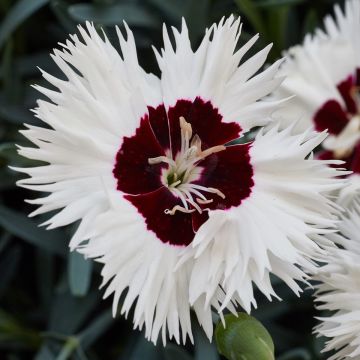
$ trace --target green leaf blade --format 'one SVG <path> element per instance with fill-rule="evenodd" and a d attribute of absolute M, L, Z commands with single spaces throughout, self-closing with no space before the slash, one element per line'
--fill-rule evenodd
<path fill-rule="evenodd" d="M 75 4 L 68 7 L 68 12 L 73 19 L 80 22 L 91 21 L 95 23 L 110 26 L 122 24 L 123 19 L 131 26 L 151 27 L 156 26 L 158 22 L 156 18 L 143 8 L 132 4 L 119 4 L 103 6 L 81 3 L 79 4 Z"/>
<path fill-rule="evenodd" d="M 91 280 L 92 267 L 93 263 L 90 259 L 85 259 L 84 256 L 75 251 L 69 254 L 68 267 L 69 282 L 71 293 L 76 296 L 80 297 L 85 296 L 88 292 L 90 286 Z"/>
<path fill-rule="evenodd" d="M 7 208 L 0 204 L 0 225 L 6 229 L 10 233 L 17 236 L 22 239 L 51 253 L 59 255 L 64 255 L 66 252 L 65 240 L 61 232 L 56 230 L 48 231 L 38 227 L 33 221 L 23 214 L 17 211 Z"/>
<path fill-rule="evenodd" d="M 235 2 L 240 11 L 240 15 L 244 15 L 249 21 L 256 31 L 264 36 L 266 34 L 264 25 L 263 20 L 261 14 L 257 8 L 252 0 L 235 0 Z"/>
<path fill-rule="evenodd" d="M 4 20 L 0 26 L 0 49 L 2 46 L 13 31 L 31 15 L 49 2 L 49 0 L 20 0 L 13 6 Z"/>

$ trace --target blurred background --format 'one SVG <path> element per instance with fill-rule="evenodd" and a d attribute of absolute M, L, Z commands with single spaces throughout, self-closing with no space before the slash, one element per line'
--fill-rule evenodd
<path fill-rule="evenodd" d="M 43 83 L 37 66 L 56 76 L 62 77 L 49 55 L 58 42 L 64 42 L 69 33 L 76 33 L 76 25 L 88 19 L 104 29 L 116 47 L 114 25 L 121 25 L 125 19 L 134 32 L 138 47 L 140 64 L 148 71 L 159 73 L 150 45 L 161 47 L 161 28 L 163 23 L 179 27 L 183 16 L 186 20 L 195 49 L 199 43 L 206 27 L 232 13 L 241 16 L 244 23 L 240 44 L 259 31 L 261 37 L 252 50 L 257 51 L 269 43 L 274 43 L 268 62 L 279 58 L 283 50 L 302 41 L 305 34 L 321 24 L 324 15 L 331 12 L 336 1 L 326 0 L 97 0 L 90 1 L 54 0 L 0 0 L 0 359 L 12 360 L 23 359 L 50 360 L 80 359 L 155 360 L 221 360 L 214 345 L 209 342 L 195 325 L 195 346 L 180 347 L 170 342 L 165 348 L 160 344 L 156 347 L 146 341 L 140 331 L 132 331 L 132 322 L 121 317 L 111 318 L 111 299 L 102 300 L 103 291 L 98 289 L 101 282 L 100 267 L 75 253 L 68 253 L 68 242 L 75 227 L 48 231 L 36 226 L 47 218 L 28 219 L 27 214 L 35 209 L 23 201 L 36 195 L 14 186 L 19 177 L 9 166 L 31 166 L 35 164 L 18 156 L 15 144 L 26 144 L 25 140 L 18 132 L 24 122 L 33 124 L 38 121 L 30 113 L 40 95 L 30 85 Z M 277 360 L 326 359 L 320 352 L 322 341 L 311 336 L 312 328 L 316 323 L 310 289 L 299 299 L 281 284 L 275 284 L 275 288 L 284 301 L 271 303 L 258 294 L 259 308 L 252 313 L 269 329 L 275 343 Z"/>

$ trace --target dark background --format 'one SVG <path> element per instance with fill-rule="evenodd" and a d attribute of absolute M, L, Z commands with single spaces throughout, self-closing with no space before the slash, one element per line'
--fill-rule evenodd
<path fill-rule="evenodd" d="M 37 196 L 15 186 L 18 175 L 7 166 L 32 166 L 31 161 L 18 157 L 15 144 L 26 144 L 18 131 L 24 123 L 36 123 L 29 110 L 34 107 L 39 95 L 30 84 L 44 84 L 37 66 L 55 75 L 61 76 L 48 54 L 71 33 L 75 32 L 77 24 L 89 19 L 104 29 L 116 45 L 114 27 L 125 19 L 134 32 L 138 47 L 140 64 L 148 71 L 158 73 L 150 45 L 160 48 L 162 22 L 179 27 L 183 15 L 187 21 L 194 47 L 198 44 L 206 27 L 232 13 L 241 16 L 244 23 L 240 44 L 258 31 L 262 35 L 252 51 L 257 51 L 270 42 L 274 43 L 269 62 L 279 58 L 282 50 L 301 42 L 305 34 L 321 24 L 324 14 L 331 12 L 335 1 L 327 0 L 125 0 L 98 0 L 83 2 L 67 0 L 0 0 L 0 359 L 12 360 L 23 359 L 51 360 L 86 359 L 211 360 L 220 359 L 215 346 L 208 343 L 201 331 L 195 326 L 195 346 L 180 347 L 171 343 L 165 348 L 160 344 L 156 347 L 146 341 L 140 332 L 132 330 L 131 315 L 127 321 L 121 317 L 111 319 L 111 300 L 102 300 L 103 290 L 98 290 L 101 280 L 98 266 L 75 253 L 69 253 L 67 245 L 74 227 L 49 231 L 36 227 L 49 216 L 30 219 L 25 215 L 35 209 L 25 203 L 23 199 Z M 274 340 L 278 359 L 324 359 L 319 353 L 323 342 L 310 334 L 315 323 L 311 289 L 306 291 L 300 300 L 282 284 L 276 284 L 275 288 L 284 301 L 271 303 L 258 294 L 259 308 L 253 314 L 268 328 Z"/>

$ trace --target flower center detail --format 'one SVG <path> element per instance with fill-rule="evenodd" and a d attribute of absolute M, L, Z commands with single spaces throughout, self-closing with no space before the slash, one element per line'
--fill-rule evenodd
<path fill-rule="evenodd" d="M 353 152 L 354 148 L 357 144 L 360 139 L 360 86 L 353 85 L 348 93 L 349 97 L 352 102 L 353 106 L 352 107 L 353 109 L 350 113 L 349 108 L 346 114 L 348 120 L 347 124 L 343 128 L 336 136 L 331 135 L 325 140 L 323 144 L 325 149 L 333 151 L 335 158 L 342 159 L 349 156 Z"/>
<path fill-rule="evenodd" d="M 193 135 L 192 125 L 186 121 L 184 117 L 180 116 L 179 119 L 181 134 L 181 147 L 179 152 L 173 157 L 170 150 L 166 151 L 166 155 L 148 159 L 149 164 L 152 165 L 163 163 L 168 164 L 168 168 L 163 170 L 161 178 L 162 182 L 172 193 L 175 196 L 181 200 L 183 206 L 177 205 L 170 209 L 165 209 L 165 214 L 173 215 L 178 211 L 185 213 L 191 213 L 197 210 L 200 214 L 204 209 L 200 206 L 214 202 L 206 197 L 206 193 L 211 194 L 215 194 L 225 200 L 225 194 L 216 188 L 207 187 L 194 183 L 200 176 L 202 172 L 202 167 L 198 166 L 198 163 L 210 155 L 227 149 L 224 145 L 220 145 L 214 146 L 202 151 L 202 143 L 200 137 L 196 134 Z"/>
<path fill-rule="evenodd" d="M 342 101 L 335 99 L 330 99 L 324 103 L 320 109 L 314 115 L 314 122 L 316 131 L 322 131 L 326 129 L 329 133 L 329 135 L 322 144 L 326 151 L 320 156 L 324 157 L 340 159 L 346 161 L 346 167 L 349 167 L 349 170 L 354 170 L 354 166 L 358 169 L 358 157 L 353 155 L 355 150 L 360 144 L 360 69 L 358 68 L 351 74 L 339 83 L 336 86 Z"/>
<path fill-rule="evenodd" d="M 115 159 L 113 174 L 116 181 L 116 188 L 122 197 L 133 205 L 149 230 L 162 242 L 174 246 L 187 246 L 193 241 L 194 235 L 208 218 L 211 211 L 223 211 L 238 206 L 251 195 L 254 184 L 250 152 L 252 143 L 222 146 L 238 138 L 242 130 L 236 122 L 224 122 L 218 110 L 209 102 L 198 97 L 193 100 L 180 99 L 172 106 L 167 109 L 163 103 L 154 108 L 149 106 L 148 111 L 140 120 L 139 125 L 131 136 L 123 138 Z"/>
<path fill-rule="evenodd" d="M 336 136 L 329 136 L 324 142 L 324 148 L 328 150 L 332 150 L 334 154 L 335 158 L 340 159 L 346 158 L 353 152 L 354 148 L 357 144 L 360 139 L 360 114 L 355 115 L 357 116 L 353 116 L 343 130 Z"/>

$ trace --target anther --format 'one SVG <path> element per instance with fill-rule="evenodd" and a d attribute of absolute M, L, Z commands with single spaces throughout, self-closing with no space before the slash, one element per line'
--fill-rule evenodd
<path fill-rule="evenodd" d="M 199 138 L 198 134 L 195 134 L 192 139 L 190 145 L 190 146 L 195 148 L 199 150 L 200 152 L 201 150 L 201 145 L 202 143 L 200 137 Z"/>
<path fill-rule="evenodd" d="M 192 127 L 190 123 L 186 122 L 185 118 L 182 115 L 179 119 L 180 123 L 180 127 L 183 132 L 188 135 L 189 139 L 191 138 L 192 134 Z"/>

